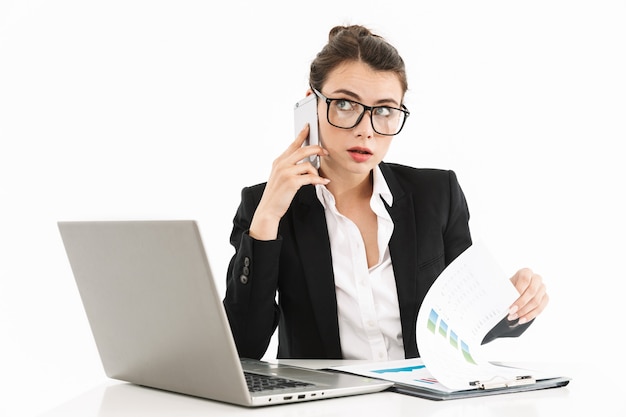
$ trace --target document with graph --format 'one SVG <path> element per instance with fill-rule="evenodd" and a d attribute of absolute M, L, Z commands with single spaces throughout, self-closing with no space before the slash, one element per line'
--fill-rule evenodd
<path fill-rule="evenodd" d="M 555 378 L 535 370 L 523 369 L 490 362 L 481 351 L 482 342 L 490 332 L 507 317 L 509 307 L 518 298 L 518 292 L 482 243 L 475 243 L 448 266 L 436 280 L 427 294 L 418 313 L 416 333 L 421 358 L 338 367 L 342 371 L 381 378 L 394 381 L 398 391 L 419 388 L 415 394 L 424 393 L 434 395 L 435 399 L 442 399 L 491 394 L 503 391 L 507 392 L 567 385 L 569 378 Z"/>

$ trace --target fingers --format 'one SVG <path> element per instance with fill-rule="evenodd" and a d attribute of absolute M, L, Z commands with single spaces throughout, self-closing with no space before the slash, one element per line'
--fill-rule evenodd
<path fill-rule="evenodd" d="M 330 180 L 319 176 L 318 171 L 306 157 L 316 154 L 313 149 L 300 156 L 301 152 L 297 152 L 298 156 L 295 156 L 288 161 L 284 160 L 276 160 L 269 182 L 278 185 L 282 188 L 290 189 L 294 192 L 304 185 L 311 184 L 327 184 Z M 292 162 L 295 157 L 296 162 Z"/>
<path fill-rule="evenodd" d="M 511 279 L 511 281 L 521 296 L 510 306 L 508 320 L 518 320 L 518 324 L 524 324 L 537 317 L 547 306 L 549 299 L 544 282 L 541 276 L 534 273 L 531 269 L 525 268 L 519 270 Z"/>
<path fill-rule="evenodd" d="M 285 160 L 287 164 L 295 164 L 314 155 L 325 156 L 329 154 L 325 149 L 318 145 L 303 146 L 309 133 L 309 125 L 307 123 L 296 137 L 295 139 L 281 155 L 277 160 Z"/>
<path fill-rule="evenodd" d="M 287 156 L 291 154 L 297 150 L 297 149 L 301 148 L 309 134 L 309 124 L 307 123 L 301 130 L 298 134 L 295 139 L 288 147 L 281 156 Z"/>
<path fill-rule="evenodd" d="M 284 183 L 291 184 L 291 190 L 294 192 L 303 185 L 308 184 L 327 184 L 330 180 L 320 177 L 316 168 L 309 162 L 308 158 L 315 155 L 322 156 L 328 155 L 328 151 L 318 145 L 303 146 L 304 143 L 309 133 L 309 125 L 306 124 L 295 139 L 279 157 L 274 160 L 272 167 L 272 171 L 268 183 L 273 184 L 283 184 L 280 188 L 285 188 Z"/>

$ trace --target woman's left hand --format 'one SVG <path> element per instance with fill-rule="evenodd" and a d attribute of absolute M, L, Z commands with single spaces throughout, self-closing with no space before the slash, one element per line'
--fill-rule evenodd
<path fill-rule="evenodd" d="M 516 272 L 514 276 L 509 278 L 521 296 L 510 306 L 508 320 L 514 320 L 519 319 L 518 323 L 523 324 L 528 322 L 538 316 L 544 310 L 548 303 L 549 299 L 542 277 L 528 268 L 523 268 Z"/>

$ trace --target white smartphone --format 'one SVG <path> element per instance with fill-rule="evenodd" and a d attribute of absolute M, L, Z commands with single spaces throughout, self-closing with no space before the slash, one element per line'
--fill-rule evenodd
<path fill-rule="evenodd" d="M 308 122 L 310 127 L 308 138 L 304 141 L 304 146 L 311 145 L 319 145 L 317 106 L 316 94 L 311 94 L 306 97 L 295 104 L 294 109 L 294 128 L 296 137 Z M 314 155 L 309 158 L 314 167 L 319 168 L 320 164 L 318 155 Z"/>

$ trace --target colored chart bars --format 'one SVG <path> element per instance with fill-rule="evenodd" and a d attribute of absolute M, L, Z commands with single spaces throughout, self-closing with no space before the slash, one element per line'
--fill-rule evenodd
<path fill-rule="evenodd" d="M 458 351 L 459 350 L 468 363 L 476 364 L 470 353 L 468 345 L 462 340 L 458 336 L 448 325 L 443 319 L 440 319 L 439 314 L 433 309 L 431 309 L 427 323 L 427 327 L 429 331 L 436 335 L 437 334 L 445 339 L 447 339 L 451 347 Z"/>

